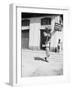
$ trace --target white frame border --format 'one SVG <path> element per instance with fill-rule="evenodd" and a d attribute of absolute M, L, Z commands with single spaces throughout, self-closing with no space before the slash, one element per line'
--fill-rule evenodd
<path fill-rule="evenodd" d="M 9 27 L 10 31 L 9 35 L 10 40 L 9 38 L 10 42 L 9 40 L 10 46 L 9 44 L 10 48 L 10 58 L 9 69 L 10 67 L 9 72 L 9 81 L 10 85 L 21 85 L 25 84 L 29 85 L 28 84 L 30 85 L 35 84 L 39 84 L 37 85 L 42 84 L 62 83 L 71 81 L 70 80 L 69 77 L 69 64 L 67 60 L 65 61 L 64 62 L 64 70 L 65 68 L 64 73 L 64 75 L 62 76 L 57 76 L 41 77 L 25 78 L 21 78 L 21 73 L 20 75 L 21 71 L 21 67 L 20 69 L 21 65 L 20 60 L 21 55 L 20 57 L 21 52 L 19 53 L 18 53 L 20 50 L 21 49 L 17 47 L 21 47 L 17 44 L 20 42 L 20 36 L 19 32 L 20 33 L 18 29 L 21 29 L 19 28 L 20 26 L 17 27 L 18 22 L 20 25 L 19 20 L 20 22 L 20 18 L 17 20 L 17 15 L 18 12 L 20 13 L 24 11 L 26 11 L 26 9 L 29 9 L 31 13 L 31 9 L 33 12 L 39 12 L 40 14 L 39 8 L 43 14 L 43 11 L 45 11 L 45 13 L 49 11 L 51 12 L 49 13 L 57 13 L 64 14 L 65 16 L 64 23 L 65 21 L 64 25 L 64 27 L 65 25 L 64 30 L 67 30 L 69 27 L 68 18 L 69 20 L 68 16 L 69 18 L 69 9 L 65 9 L 53 8 L 49 8 L 33 7 L 25 7 L 22 5 L 15 4 L 11 4 L 10 7 L 10 20 L 9 18 L 10 22 L 10 26 L 9 24 L 10 28 Z M 20 7 L 24 7 L 23 9 L 19 9 L 19 10 L 17 13 L 17 8 L 18 8 Z M 64 59 L 66 59 L 65 56 Z M 27 12 L 29 12 L 28 10 Z M 19 58 L 18 56 L 19 54 Z M 21 16 L 18 16 L 19 17 Z M 65 54 L 65 51 L 64 52 Z"/>

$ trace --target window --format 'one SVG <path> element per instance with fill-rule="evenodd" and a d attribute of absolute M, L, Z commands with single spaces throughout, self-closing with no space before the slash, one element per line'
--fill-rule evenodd
<path fill-rule="evenodd" d="M 25 19 L 23 20 L 22 21 L 22 26 L 29 26 L 30 24 L 30 20 L 26 19 Z"/>
<path fill-rule="evenodd" d="M 41 19 L 41 25 L 51 25 L 51 18 L 47 18 L 49 17 Z"/>

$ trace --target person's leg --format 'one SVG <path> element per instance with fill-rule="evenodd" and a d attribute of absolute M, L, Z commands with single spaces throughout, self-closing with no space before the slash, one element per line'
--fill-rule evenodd
<path fill-rule="evenodd" d="M 49 57 L 50 56 L 49 51 L 49 47 L 47 47 L 46 50 L 46 56 Z"/>
<path fill-rule="evenodd" d="M 49 47 L 46 47 L 46 54 L 45 61 L 49 62 L 48 61 L 48 57 L 50 56 L 49 51 Z"/>
<path fill-rule="evenodd" d="M 59 54 L 60 50 L 60 45 L 57 46 L 58 50 L 57 50 Z"/>

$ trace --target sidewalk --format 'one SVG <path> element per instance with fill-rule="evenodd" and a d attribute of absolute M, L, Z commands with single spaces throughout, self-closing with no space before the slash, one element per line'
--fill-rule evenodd
<path fill-rule="evenodd" d="M 60 53 L 56 53 L 50 52 L 50 56 L 48 61 L 50 62 L 46 62 L 45 63 L 44 58 L 46 56 L 45 51 L 40 50 L 40 51 L 25 50 L 22 50 L 22 74 L 23 78 L 25 76 L 47 76 L 58 75 L 62 75 L 63 73 L 63 56 L 62 52 Z M 38 59 L 40 60 L 36 59 L 35 61 L 35 57 L 40 58 Z M 43 59 L 43 60 L 41 60 L 39 59 Z"/>

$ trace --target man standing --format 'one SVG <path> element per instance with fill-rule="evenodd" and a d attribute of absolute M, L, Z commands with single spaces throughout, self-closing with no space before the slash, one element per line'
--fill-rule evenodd
<path fill-rule="evenodd" d="M 46 50 L 46 54 L 45 61 L 48 62 L 48 57 L 50 56 L 49 52 L 50 48 L 50 44 L 51 34 L 51 30 L 47 28 L 46 27 L 44 34 L 44 35 L 46 38 L 45 44 Z"/>

